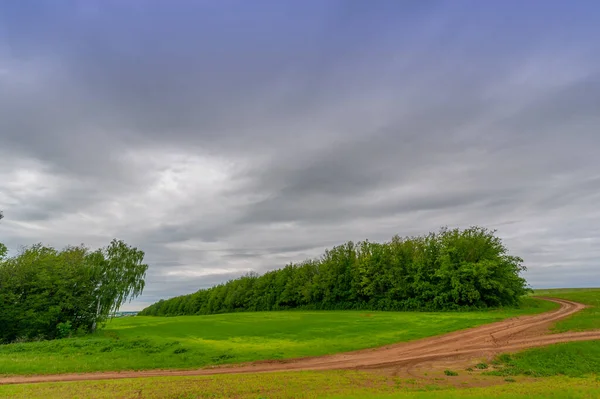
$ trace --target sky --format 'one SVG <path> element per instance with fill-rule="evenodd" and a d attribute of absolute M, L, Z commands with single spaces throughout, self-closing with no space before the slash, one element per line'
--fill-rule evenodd
<path fill-rule="evenodd" d="M 234 278 L 252 270 L 260 273 L 320 255 L 325 249 L 352 240 L 387 241 L 391 236 L 425 234 L 443 227 L 482 226 L 496 230 L 512 254 L 523 258 L 528 269 L 525 275 L 532 287 L 600 287 L 600 3 L 593 1 L 411 1 L 307 0 L 207 1 L 25 0 L 0 3 L 0 207 L 5 217 L 0 224 L 0 239 L 14 255 L 21 246 L 40 242 L 57 247 L 81 243 L 97 249 L 116 237 L 145 251 L 149 266 L 144 294 L 121 309 L 137 310 L 160 299 L 188 293 Z"/>

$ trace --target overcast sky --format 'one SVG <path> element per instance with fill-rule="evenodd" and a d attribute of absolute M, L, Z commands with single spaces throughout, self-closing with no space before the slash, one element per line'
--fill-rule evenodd
<path fill-rule="evenodd" d="M 533 287 L 600 286 L 600 3 L 596 1 L 364 1 L 360 0 L 234 1 L 36 1 L 1 2 L 0 9 L 0 208 L 6 216 L 0 224 L 0 238 L 14 254 L 20 246 L 40 242 L 55 246 L 84 243 L 93 248 L 106 245 L 114 236 L 145 251 L 149 269 L 145 294 L 124 309 L 138 309 L 159 299 L 192 292 L 252 270 L 262 272 L 321 254 L 325 248 L 351 240 L 388 240 L 394 235 L 424 234 L 442 227 L 480 225 L 496 229 L 514 255 L 523 257 L 529 270 L 526 276 Z"/>

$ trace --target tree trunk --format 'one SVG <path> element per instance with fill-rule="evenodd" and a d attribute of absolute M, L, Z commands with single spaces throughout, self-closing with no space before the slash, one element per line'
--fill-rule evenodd
<path fill-rule="evenodd" d="M 96 316 L 93 322 L 92 327 L 92 332 L 94 332 L 95 331 L 97 326 L 97 322 L 100 312 L 100 300 L 98 299 L 97 307 Z"/>

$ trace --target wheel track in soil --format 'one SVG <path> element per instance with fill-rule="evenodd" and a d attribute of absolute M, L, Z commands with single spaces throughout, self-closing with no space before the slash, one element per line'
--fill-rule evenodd
<path fill-rule="evenodd" d="M 481 326 L 433 337 L 375 348 L 322 356 L 272 361 L 264 361 L 235 365 L 229 365 L 190 370 L 156 370 L 88 373 L 0 377 L 0 385 L 48 382 L 119 379 L 130 378 L 173 376 L 188 376 L 318 370 L 342 370 L 340 369 L 386 371 L 396 375 L 402 374 L 417 377 L 416 370 L 420 364 L 433 369 L 452 364 L 457 365 L 483 358 L 490 358 L 501 353 L 565 342 L 593 340 L 600 340 L 600 330 L 549 334 L 549 327 L 554 323 L 584 309 L 585 305 L 576 302 L 554 298 L 539 298 L 557 303 L 561 306 L 556 310 L 536 315 L 517 317 Z"/>

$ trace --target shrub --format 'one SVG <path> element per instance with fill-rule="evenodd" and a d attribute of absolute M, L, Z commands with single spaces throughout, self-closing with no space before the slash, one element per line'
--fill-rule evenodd
<path fill-rule="evenodd" d="M 58 332 L 57 334 L 58 338 L 67 338 L 71 336 L 72 332 L 72 325 L 70 321 L 65 321 L 67 322 L 62 322 L 57 324 L 57 328 Z"/>

